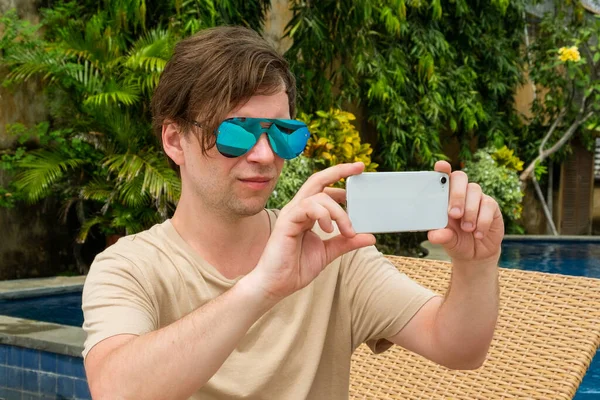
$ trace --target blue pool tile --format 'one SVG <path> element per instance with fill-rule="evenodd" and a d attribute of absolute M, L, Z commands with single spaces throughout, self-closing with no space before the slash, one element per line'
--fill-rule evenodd
<path fill-rule="evenodd" d="M 39 390 L 41 394 L 52 395 L 56 395 L 57 385 L 57 379 L 56 375 L 52 375 L 43 373 L 40 373 L 39 378 L 40 379 L 39 386 Z"/>
<path fill-rule="evenodd" d="M 38 350 L 28 349 L 23 349 L 22 354 L 22 364 L 23 368 L 27 369 L 38 370 L 40 369 L 40 353 Z"/>
<path fill-rule="evenodd" d="M 87 400 L 91 400 L 91 395 L 89 389 L 89 387 L 87 381 L 79 379 L 76 379 L 74 383 L 74 387 L 75 395 L 77 399 Z"/>
<path fill-rule="evenodd" d="M 22 365 L 22 349 L 19 347 L 14 346 L 10 346 L 9 349 L 7 359 L 7 365 L 9 365 L 15 367 L 21 367 Z"/>
<path fill-rule="evenodd" d="M 6 365 L 8 356 L 9 346 L 4 345 L 0 344 L 0 365 Z"/>
<path fill-rule="evenodd" d="M 24 391 L 33 392 L 39 392 L 39 376 L 37 371 L 22 370 L 23 387 L 22 385 Z"/>
<path fill-rule="evenodd" d="M 74 358 L 72 361 L 72 366 L 71 364 L 72 370 L 72 374 L 71 375 L 77 378 L 86 379 L 85 369 L 84 366 L 83 359 L 81 358 Z"/>
<path fill-rule="evenodd" d="M 19 389 L 19 391 L 22 387 L 22 370 L 19 368 L 8 367 L 7 370 L 7 387 L 11 389 Z"/>
<path fill-rule="evenodd" d="M 57 366 L 56 371 L 58 375 L 72 376 L 74 375 L 73 370 L 73 357 L 62 355 L 57 355 L 56 358 Z"/>
<path fill-rule="evenodd" d="M 8 367 L 4 365 L 0 365 L 0 387 L 5 387 L 7 386 L 8 378 Z"/>
<path fill-rule="evenodd" d="M 40 400 L 40 396 L 37 394 L 27 393 L 23 393 L 21 399 L 22 400 Z"/>
<path fill-rule="evenodd" d="M 57 367 L 57 362 L 56 357 L 57 355 L 55 353 L 41 352 L 40 366 L 42 371 L 56 373 Z"/>
<path fill-rule="evenodd" d="M 72 398 L 74 395 L 74 379 L 67 377 L 58 376 L 57 381 L 57 389 L 56 393 L 58 398 L 66 397 L 67 398 Z"/>
<path fill-rule="evenodd" d="M 0 388 L 0 399 L 7 400 L 21 400 L 21 392 L 19 391 L 4 388 Z"/>

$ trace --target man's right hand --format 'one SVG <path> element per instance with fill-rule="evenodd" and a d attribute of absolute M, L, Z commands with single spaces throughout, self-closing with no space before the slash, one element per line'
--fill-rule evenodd
<path fill-rule="evenodd" d="M 290 202 L 281 211 L 277 219 L 274 229 L 256 268 L 246 277 L 252 279 L 273 301 L 278 301 L 305 287 L 316 278 L 325 267 L 338 257 L 352 250 L 375 244 L 375 237 L 370 234 L 356 234 L 351 225 L 348 215 L 339 203 L 346 203 L 346 192 L 342 189 L 329 188 L 330 185 L 350 176 L 360 174 L 364 169 L 364 163 L 358 162 L 351 164 L 340 164 L 316 173 L 309 178 Z M 336 221 L 340 234 L 330 239 L 322 240 L 312 229 L 317 221 L 324 232 L 333 233 L 334 227 L 332 221 Z"/>

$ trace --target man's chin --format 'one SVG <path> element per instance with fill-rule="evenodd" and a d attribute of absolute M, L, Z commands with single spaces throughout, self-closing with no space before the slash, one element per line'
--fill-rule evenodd
<path fill-rule="evenodd" d="M 250 199 L 245 199 L 241 201 L 233 208 L 234 212 L 241 216 L 253 216 L 263 211 L 266 205 L 268 199 L 255 197 Z"/>

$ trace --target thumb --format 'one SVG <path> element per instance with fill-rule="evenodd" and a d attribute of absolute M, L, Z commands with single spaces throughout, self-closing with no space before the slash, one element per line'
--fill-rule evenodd
<path fill-rule="evenodd" d="M 457 236 L 453 230 L 448 228 L 433 230 L 428 232 L 428 240 L 433 244 L 437 244 L 452 247 L 456 244 Z"/>
<path fill-rule="evenodd" d="M 324 241 L 326 255 L 326 265 L 327 265 L 340 256 L 353 250 L 375 244 L 377 242 L 373 234 L 357 234 L 356 236 L 349 238 L 342 235 L 338 235 L 330 239 Z"/>

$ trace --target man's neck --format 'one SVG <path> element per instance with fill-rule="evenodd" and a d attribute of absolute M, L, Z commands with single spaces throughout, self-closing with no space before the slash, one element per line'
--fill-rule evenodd
<path fill-rule="evenodd" d="M 263 251 L 269 236 L 271 227 L 268 215 L 264 212 L 249 216 L 225 216 L 199 208 L 197 203 L 190 207 L 190 202 L 180 202 L 171 222 L 181 237 L 205 260 L 220 272 L 225 277 L 231 279 L 241 275 L 245 275 L 253 269 Z"/>

